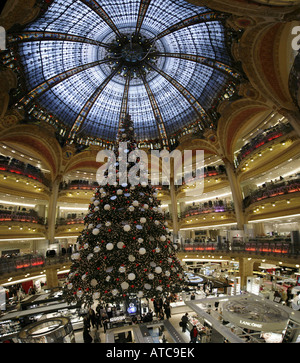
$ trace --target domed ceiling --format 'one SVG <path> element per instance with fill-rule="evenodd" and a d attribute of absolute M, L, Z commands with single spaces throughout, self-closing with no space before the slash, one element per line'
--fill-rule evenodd
<path fill-rule="evenodd" d="M 192 127 L 201 130 L 215 126 L 209 113 L 217 99 L 230 96 L 240 76 L 234 67 L 226 41 L 226 31 L 224 23 L 228 15 L 190 4 L 184 0 L 128 0 L 124 1 L 106 0 L 56 0 L 50 5 L 45 13 L 19 33 L 10 34 L 9 43 L 17 47 L 23 70 L 25 74 L 27 93 L 17 104 L 28 111 L 34 105 L 38 105 L 63 123 L 68 137 L 76 139 L 89 137 L 110 141 L 115 141 L 121 121 L 128 111 L 134 122 L 137 140 L 161 140 L 163 145 L 186 127 Z"/>

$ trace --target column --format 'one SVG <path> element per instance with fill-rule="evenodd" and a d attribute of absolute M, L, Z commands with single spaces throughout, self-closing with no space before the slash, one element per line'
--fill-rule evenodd
<path fill-rule="evenodd" d="M 58 287 L 59 283 L 58 282 L 57 270 L 53 268 L 49 268 L 51 269 L 47 269 L 46 272 L 47 288 L 51 289 L 52 288 Z"/>
<path fill-rule="evenodd" d="M 226 159 L 224 159 L 225 169 L 226 167 L 227 174 L 231 189 L 234 205 L 236 217 L 238 228 L 240 230 L 244 230 L 245 219 L 243 209 L 243 198 L 241 188 L 237 180 L 237 177 L 235 171 L 234 165 Z"/>
<path fill-rule="evenodd" d="M 253 265 L 255 261 L 251 260 L 248 260 L 248 258 L 239 257 L 239 275 L 241 279 L 241 289 L 244 289 L 245 291 L 247 284 L 247 277 L 252 276 L 253 276 Z"/>
<path fill-rule="evenodd" d="M 53 183 L 51 191 L 51 194 L 49 202 L 48 211 L 48 221 L 47 225 L 48 229 L 48 236 L 49 242 L 50 244 L 54 242 L 55 236 L 56 219 L 57 213 L 57 205 L 59 190 L 60 183 L 61 179 L 57 178 Z"/>

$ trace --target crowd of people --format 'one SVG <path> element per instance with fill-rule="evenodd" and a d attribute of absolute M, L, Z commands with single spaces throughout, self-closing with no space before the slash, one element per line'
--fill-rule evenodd
<path fill-rule="evenodd" d="M 103 328 L 105 334 L 110 325 L 110 319 L 116 315 L 117 311 L 117 307 L 103 304 L 98 304 L 95 310 L 91 307 L 88 312 L 84 317 L 83 322 L 83 337 L 84 343 L 92 343 L 94 340 L 94 343 L 100 342 L 99 328 Z M 139 315 L 132 315 L 131 320 L 132 324 L 138 324 L 152 322 L 155 314 L 157 319 L 161 321 L 167 319 L 171 318 L 171 308 L 170 304 L 172 300 L 172 297 L 168 297 L 164 300 L 161 298 L 153 300 L 154 311 L 150 308 L 147 313 Z M 91 333 L 91 328 L 95 329 L 95 335 L 93 340 Z"/>

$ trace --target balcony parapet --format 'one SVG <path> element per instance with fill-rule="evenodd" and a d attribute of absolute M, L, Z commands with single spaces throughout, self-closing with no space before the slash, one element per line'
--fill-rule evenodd
<path fill-rule="evenodd" d="M 284 195 L 288 196 L 289 195 L 300 191 L 300 178 L 296 178 L 294 179 L 286 180 L 282 179 L 282 180 L 276 183 L 274 182 L 266 183 L 261 187 L 257 190 L 253 192 L 243 200 L 245 210 L 252 204 L 268 199 Z"/>
<path fill-rule="evenodd" d="M 254 152 L 256 152 L 264 146 L 271 143 L 275 140 L 280 138 L 288 134 L 293 131 L 293 127 L 289 124 L 281 124 L 263 131 L 263 132 L 251 140 L 248 144 L 244 145 L 238 154 L 236 158 L 236 165 L 240 165 L 244 159 L 245 159 L 249 156 Z"/>

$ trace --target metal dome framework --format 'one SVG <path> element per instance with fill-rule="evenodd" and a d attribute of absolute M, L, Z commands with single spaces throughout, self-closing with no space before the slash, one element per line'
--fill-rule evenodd
<path fill-rule="evenodd" d="M 31 113 L 35 111 L 35 117 L 48 121 L 52 115 L 62 122 L 66 130 L 64 136 L 83 141 L 89 138 L 114 142 L 117 136 L 120 123 L 128 111 L 131 115 L 135 125 L 136 137 L 138 141 L 160 140 L 162 146 L 168 145 L 169 140 L 185 128 L 200 130 L 217 127 L 210 115 L 216 101 L 234 94 L 234 85 L 240 81 L 241 75 L 236 69 L 226 43 L 226 28 L 224 24 L 228 14 L 213 11 L 205 7 L 194 6 L 183 0 L 129 0 L 125 2 L 86 0 L 55 0 L 43 15 L 19 33 L 10 34 L 8 40 L 10 45 L 16 48 L 25 74 L 27 92 L 17 104 Z"/>

